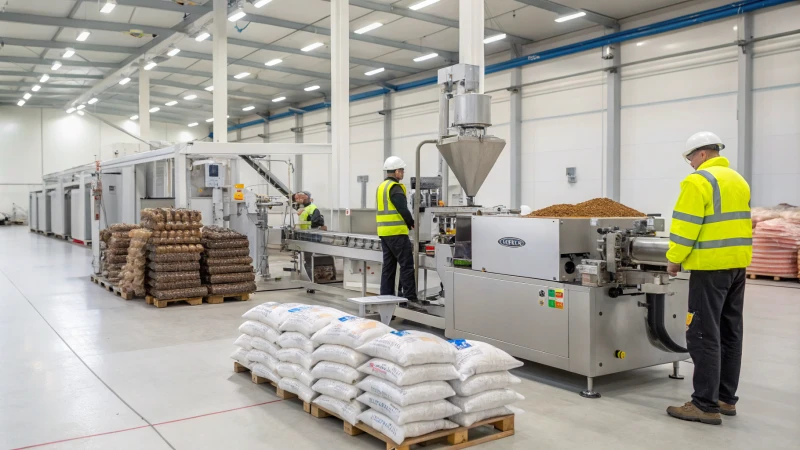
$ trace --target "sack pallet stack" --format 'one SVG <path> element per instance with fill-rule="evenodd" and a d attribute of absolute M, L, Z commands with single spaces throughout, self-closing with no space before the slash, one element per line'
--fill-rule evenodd
<path fill-rule="evenodd" d="M 208 290 L 201 284 L 199 259 L 203 248 L 200 243 L 201 213 L 193 210 L 158 208 L 142 210 L 141 216 L 143 227 L 153 231 L 147 247 L 147 257 L 148 269 L 146 279 L 147 303 L 162 308 L 173 302 L 184 301 L 192 305 L 200 305 Z"/>
<path fill-rule="evenodd" d="M 235 371 L 252 370 L 254 383 L 262 377 L 277 385 L 279 397 L 295 393 L 303 402 L 306 411 L 319 418 L 331 415 L 343 420 L 346 434 L 355 435 L 366 432 L 387 443 L 387 448 L 408 449 L 412 444 L 428 442 L 445 437 L 451 443 L 463 448 L 514 434 L 513 413 L 507 406 L 523 397 L 508 388 L 521 381 L 506 371 L 523 365 L 503 351 L 482 342 L 458 340 L 448 342 L 432 334 L 415 331 L 396 331 L 380 322 L 351 316 L 327 307 L 292 304 L 267 303 L 253 308 L 242 316 L 248 320 L 238 329 L 243 333 L 235 342 L 237 349 L 231 356 L 235 361 Z M 493 426 L 501 432 L 469 440 L 469 430 L 485 425 Z"/>
<path fill-rule="evenodd" d="M 145 228 L 140 228 L 129 231 L 130 242 L 126 262 L 122 272 L 122 279 L 120 283 L 118 291 L 123 298 L 128 300 L 136 296 L 140 297 L 146 295 L 145 282 L 146 258 L 146 246 L 153 232 Z"/>
<path fill-rule="evenodd" d="M 237 297 L 242 300 L 249 300 L 249 294 L 256 290 L 255 275 L 252 264 L 252 259 L 249 255 L 249 242 L 247 236 L 226 228 L 212 226 L 204 228 L 202 233 L 203 253 L 201 260 L 201 272 L 203 283 L 207 287 L 209 296 L 205 299 L 209 303 L 222 303 L 225 297 Z"/>
<path fill-rule="evenodd" d="M 122 271 L 127 260 L 128 249 L 130 242 L 129 232 L 134 229 L 138 229 L 139 225 L 123 224 L 114 224 L 100 233 L 101 241 L 101 267 L 103 279 L 94 279 L 94 281 L 101 285 L 109 291 L 114 291 L 115 286 L 122 280 Z"/>
<path fill-rule="evenodd" d="M 798 254 L 800 250 L 800 208 L 781 207 L 773 208 L 754 208 L 752 214 L 754 226 L 753 233 L 753 256 L 751 264 L 746 270 L 752 279 L 758 276 L 768 276 L 778 280 L 782 278 L 794 279 L 800 277 L 798 269 Z"/>

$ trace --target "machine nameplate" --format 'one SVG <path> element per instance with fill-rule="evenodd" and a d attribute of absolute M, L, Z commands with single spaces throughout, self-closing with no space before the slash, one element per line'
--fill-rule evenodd
<path fill-rule="evenodd" d="M 522 247 L 526 245 L 525 241 L 521 239 L 513 237 L 505 237 L 498 240 L 499 244 L 505 247 L 513 248 L 517 248 Z"/>

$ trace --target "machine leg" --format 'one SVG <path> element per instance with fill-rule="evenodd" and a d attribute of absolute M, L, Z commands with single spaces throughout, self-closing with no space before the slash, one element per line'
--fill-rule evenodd
<path fill-rule="evenodd" d="M 423 285 L 422 296 L 421 300 L 425 301 L 426 299 L 427 301 L 426 295 L 427 297 L 427 289 L 428 271 L 427 269 L 423 269 L 423 275 L 424 273 L 423 280 Z"/>
<path fill-rule="evenodd" d="M 675 361 L 674 363 L 673 361 L 673 373 L 669 375 L 669 378 L 673 379 L 680 380 L 684 379 L 684 376 L 680 374 L 680 363 L 679 361 Z"/>
<path fill-rule="evenodd" d="M 362 288 L 361 293 L 362 297 L 366 297 L 367 293 L 367 263 L 366 261 L 362 261 Z"/>
<path fill-rule="evenodd" d="M 585 398 L 597 399 L 601 397 L 601 395 L 593 390 L 593 377 L 587 377 L 587 389 L 580 392 L 580 395 Z"/>
<path fill-rule="evenodd" d="M 381 322 L 387 325 L 389 325 L 392 319 L 395 310 L 396 304 L 378 304 L 377 308 L 381 318 Z"/>

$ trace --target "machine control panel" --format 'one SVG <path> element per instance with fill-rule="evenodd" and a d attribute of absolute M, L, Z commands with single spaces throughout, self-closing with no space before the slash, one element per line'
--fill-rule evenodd
<path fill-rule="evenodd" d="M 213 163 L 205 164 L 205 186 L 207 187 L 216 188 L 223 187 L 225 183 L 225 171 L 224 167 L 220 164 Z"/>

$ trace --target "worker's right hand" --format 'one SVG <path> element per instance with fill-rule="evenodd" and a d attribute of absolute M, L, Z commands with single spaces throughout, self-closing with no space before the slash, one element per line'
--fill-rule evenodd
<path fill-rule="evenodd" d="M 667 267 L 667 271 L 669 275 L 673 276 L 677 276 L 678 273 L 681 269 L 681 264 L 677 264 L 672 262 L 669 262 Z"/>

